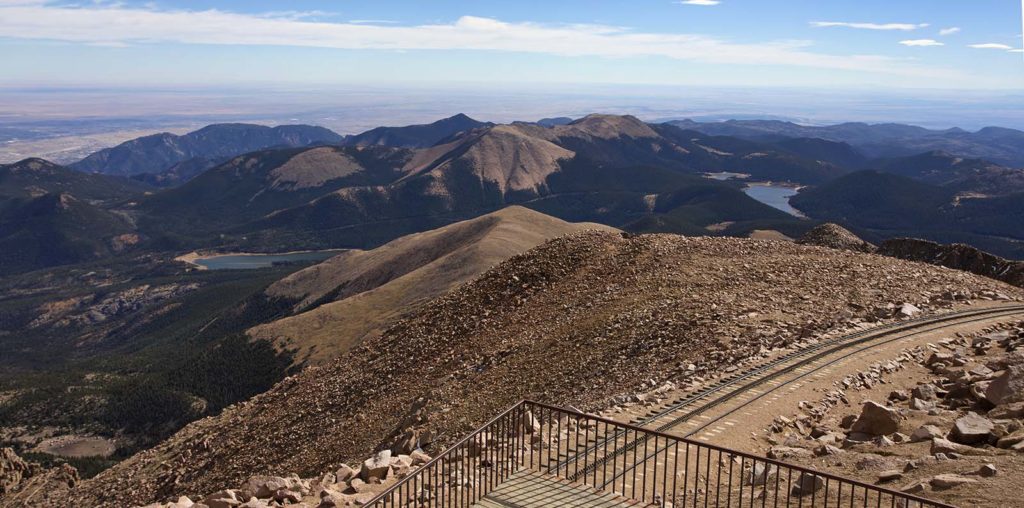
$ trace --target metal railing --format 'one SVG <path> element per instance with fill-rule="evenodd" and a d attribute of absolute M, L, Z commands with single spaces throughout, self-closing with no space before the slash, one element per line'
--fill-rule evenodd
<path fill-rule="evenodd" d="M 579 487 L 618 495 L 644 506 L 671 507 L 826 507 L 952 508 L 945 504 L 859 481 L 787 463 L 536 402 L 523 400 L 394 484 L 366 504 L 375 507 L 470 507 L 515 474 L 542 473 Z"/>

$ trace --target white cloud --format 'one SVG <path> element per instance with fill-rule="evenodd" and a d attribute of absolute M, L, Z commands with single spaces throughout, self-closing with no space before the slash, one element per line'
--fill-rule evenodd
<path fill-rule="evenodd" d="M 949 28 L 944 28 L 939 31 L 940 36 L 947 36 L 955 34 L 960 32 L 962 28 L 956 27 L 947 27 Z"/>
<path fill-rule="evenodd" d="M 905 40 L 899 41 L 899 44 L 906 45 L 904 46 L 918 47 L 945 46 L 945 44 L 941 42 L 931 39 L 916 39 L 914 40 Z"/>
<path fill-rule="evenodd" d="M 815 21 L 810 23 L 813 27 L 823 28 L 832 27 L 840 27 L 873 30 L 888 30 L 909 31 L 929 27 L 927 23 L 916 24 L 898 23 L 891 23 L 881 24 L 877 23 L 855 22 Z"/>
<path fill-rule="evenodd" d="M 711 6 L 719 5 L 721 2 L 718 0 L 682 0 L 678 3 L 686 5 Z"/>
<path fill-rule="evenodd" d="M 0 6 L 0 37 L 111 45 L 122 44 L 171 43 L 224 45 L 263 45 L 349 49 L 408 50 L 466 50 L 518 52 L 572 56 L 624 57 L 657 56 L 684 61 L 732 65 L 768 65 L 804 67 L 889 75 L 955 79 L 964 77 L 954 69 L 929 67 L 911 60 L 875 55 L 837 55 L 811 51 L 804 41 L 775 41 L 739 43 L 704 35 L 636 32 L 626 28 L 602 25 L 557 25 L 526 22 L 509 23 L 489 18 L 463 16 L 454 22 L 411 26 L 364 24 L 296 18 L 294 14 L 275 16 L 242 14 L 217 10 L 165 10 L 99 5 L 77 6 L 37 5 Z"/>
<path fill-rule="evenodd" d="M 1017 53 L 1024 53 L 1024 49 L 1011 49 L 1010 52 Z"/>
<path fill-rule="evenodd" d="M 976 49 L 991 49 L 1006 50 L 1010 50 L 1014 49 L 1013 47 L 1005 44 L 995 43 L 984 43 L 980 44 L 972 44 L 968 46 Z"/>

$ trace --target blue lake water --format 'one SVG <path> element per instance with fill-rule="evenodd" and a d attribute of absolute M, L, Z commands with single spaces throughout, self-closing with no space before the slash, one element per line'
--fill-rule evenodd
<path fill-rule="evenodd" d="M 760 183 L 755 183 L 747 186 L 744 191 L 747 195 L 756 200 L 775 208 L 795 216 L 803 217 L 803 214 L 789 204 L 789 198 L 798 193 L 798 189 L 791 187 Z"/>
<path fill-rule="evenodd" d="M 318 251 L 275 254 L 243 254 L 221 255 L 195 259 L 195 263 L 211 270 L 236 269 L 255 269 L 271 267 L 276 263 L 289 263 L 321 261 L 339 254 L 343 250 L 330 250 L 326 251 Z"/>

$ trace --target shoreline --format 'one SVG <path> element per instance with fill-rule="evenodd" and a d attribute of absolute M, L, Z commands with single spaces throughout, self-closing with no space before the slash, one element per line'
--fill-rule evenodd
<path fill-rule="evenodd" d="M 328 252 L 334 252 L 336 255 L 353 249 L 323 249 L 321 250 L 300 250 L 281 252 L 266 253 L 260 252 L 223 252 L 203 251 L 195 250 L 175 257 L 173 261 L 178 261 L 192 266 L 200 270 L 209 270 L 210 268 L 197 262 L 199 260 L 204 260 L 232 256 L 278 256 L 311 253 Z"/>

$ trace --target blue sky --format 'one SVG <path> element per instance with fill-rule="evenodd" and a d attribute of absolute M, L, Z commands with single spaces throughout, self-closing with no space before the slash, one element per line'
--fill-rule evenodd
<path fill-rule="evenodd" d="M 385 83 L 393 85 L 472 83 L 513 88 L 519 84 L 634 84 L 771 87 L 812 86 L 877 90 L 907 88 L 984 89 L 1021 89 L 1024 82 L 1021 1 L 1013 0 L 719 0 L 547 1 L 294 1 L 286 3 L 267 1 L 92 1 L 0 0 L 0 85 L 174 85 L 235 86 L 257 84 L 340 84 Z"/>

